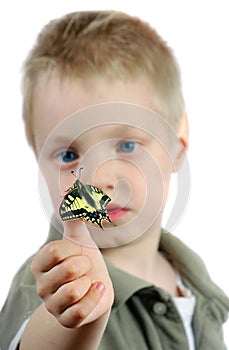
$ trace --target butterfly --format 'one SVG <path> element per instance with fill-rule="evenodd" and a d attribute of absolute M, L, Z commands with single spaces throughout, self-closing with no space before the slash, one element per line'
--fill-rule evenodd
<path fill-rule="evenodd" d="M 106 208 L 107 204 L 111 201 L 111 198 L 107 195 L 100 189 L 94 186 L 80 182 L 80 172 L 79 177 L 75 182 L 72 187 L 68 189 L 66 194 L 63 199 L 60 206 L 59 211 L 60 216 L 63 221 L 69 221 L 78 219 L 82 218 L 93 223 L 96 223 L 99 227 L 103 229 L 102 220 L 105 220 L 111 223 L 111 221 L 108 215 Z M 75 176 L 74 170 L 70 172 Z M 80 167 L 79 173 L 82 169 Z"/>

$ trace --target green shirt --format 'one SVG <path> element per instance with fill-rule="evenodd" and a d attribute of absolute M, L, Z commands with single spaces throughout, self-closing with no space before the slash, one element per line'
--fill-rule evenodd
<path fill-rule="evenodd" d="M 188 350 L 188 344 L 182 320 L 171 296 L 163 290 L 149 283 L 116 268 L 106 261 L 115 291 L 115 299 L 107 327 L 98 350 Z M 179 272 L 185 285 L 192 291 L 196 298 L 196 305 L 193 318 L 193 330 L 195 338 L 196 350 L 226 350 L 223 339 L 222 324 L 227 320 L 229 309 L 229 298 L 211 280 L 201 259 L 178 239 L 169 233 L 162 232 L 160 247 L 172 260 Z M 14 279 L 7 299 L 0 315 L 0 342 L 1 350 L 7 350 L 11 341 L 15 336 L 23 322 L 27 319 L 42 302 L 36 292 L 35 282 L 30 270 L 30 263 L 34 257 L 30 257 L 19 270 Z M 51 226 L 50 233 L 47 241 L 61 239 L 62 235 Z M 80 350 L 76 344 L 75 350 Z"/>

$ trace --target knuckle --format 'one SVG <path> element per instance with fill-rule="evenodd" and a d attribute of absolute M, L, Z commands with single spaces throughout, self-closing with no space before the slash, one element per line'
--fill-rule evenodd
<path fill-rule="evenodd" d="M 68 260 L 64 261 L 61 268 L 62 268 L 62 272 L 66 278 L 71 279 L 72 279 L 79 276 L 80 274 L 80 269 L 78 265 L 74 264 L 74 262 L 70 259 L 66 259 Z"/>
<path fill-rule="evenodd" d="M 73 288 L 75 287 L 71 285 L 66 287 L 66 297 L 68 300 L 68 301 L 70 304 L 76 302 L 79 298 L 80 297 L 78 292 L 76 288 Z"/>
<path fill-rule="evenodd" d="M 76 304 L 70 308 L 72 310 L 68 310 L 67 313 L 69 314 L 67 315 L 64 313 L 56 314 L 55 316 L 60 324 L 65 327 L 68 328 L 77 328 L 82 322 L 85 318 L 86 318 L 87 314 L 78 304 Z M 53 314 L 52 309 L 50 312 Z M 69 311 L 71 312 L 68 313 L 68 311 Z M 74 308 L 74 312 L 73 310 Z"/>
<path fill-rule="evenodd" d="M 77 321 L 75 321 L 75 320 L 71 318 L 72 319 L 67 319 L 64 317 L 62 316 L 64 315 L 56 315 L 56 317 L 59 323 L 64 327 L 69 328 L 73 328 L 77 327 Z"/>
<path fill-rule="evenodd" d="M 89 271 L 91 267 L 91 261 L 89 257 L 85 256 L 81 256 L 80 259 L 78 257 L 72 256 L 63 261 L 61 265 L 62 272 L 66 279 L 71 280 L 75 279 L 80 277 Z"/>
<path fill-rule="evenodd" d="M 58 313 L 57 312 L 50 301 L 49 300 L 45 302 L 45 307 L 49 313 L 51 313 L 53 316 L 58 317 Z"/>
<path fill-rule="evenodd" d="M 36 291 L 37 289 L 37 293 L 43 300 L 46 296 L 46 290 L 42 284 L 37 284 Z"/>
<path fill-rule="evenodd" d="M 77 304 L 74 311 L 73 316 L 73 321 L 75 325 L 79 324 L 88 316 L 88 312 L 87 308 L 86 308 L 84 303 L 80 304 Z"/>
<path fill-rule="evenodd" d="M 58 262 L 60 258 L 59 247 L 57 240 L 56 242 L 52 242 L 50 243 L 46 246 L 47 252 L 47 253 L 52 259 L 52 261 L 57 262 Z"/>

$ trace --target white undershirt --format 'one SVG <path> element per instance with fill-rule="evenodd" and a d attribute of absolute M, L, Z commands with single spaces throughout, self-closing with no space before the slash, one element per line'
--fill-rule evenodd
<path fill-rule="evenodd" d="M 30 319 L 26 319 L 22 324 L 20 328 L 15 336 L 11 342 L 8 350 L 16 350 L 19 343 L 21 339 L 22 335 L 29 320 Z"/>
<path fill-rule="evenodd" d="M 179 312 L 183 322 L 189 346 L 189 350 L 195 350 L 195 344 L 193 331 L 192 326 L 192 321 L 195 307 L 196 303 L 196 299 L 189 289 L 185 287 L 179 275 L 177 277 L 177 285 L 182 295 L 182 296 L 177 297 L 173 297 L 173 300 Z"/>

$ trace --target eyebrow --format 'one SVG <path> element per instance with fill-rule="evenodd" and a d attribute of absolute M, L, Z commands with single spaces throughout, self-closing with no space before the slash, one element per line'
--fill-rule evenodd
<path fill-rule="evenodd" d="M 107 137 L 111 137 L 121 133 L 126 133 L 126 134 L 138 131 L 141 133 L 143 133 L 147 134 L 147 132 L 139 127 L 133 126 L 126 124 L 112 123 L 107 123 L 109 124 L 100 125 L 96 127 L 93 126 L 91 129 L 88 129 L 73 137 L 61 134 L 54 136 L 54 139 L 56 143 L 68 143 L 70 144 L 81 137 L 81 136 L 85 134 L 89 131 L 106 127 L 106 129 L 105 133 Z M 71 142 L 68 141 L 71 139 Z"/>
<path fill-rule="evenodd" d="M 38 146 L 41 146 L 42 149 L 45 144 L 46 149 L 57 147 L 61 147 L 61 146 L 70 148 L 72 145 L 77 143 L 78 140 L 79 144 L 81 142 L 80 137 L 88 132 L 88 131 L 106 127 L 105 134 L 104 132 L 105 139 L 114 138 L 112 139 L 119 138 L 123 138 L 134 137 L 133 132 L 135 132 L 136 137 L 139 135 L 139 137 L 152 138 L 152 136 L 144 130 L 135 126 L 132 126 L 128 124 L 112 123 L 107 123 L 109 124 L 100 125 L 96 127 L 92 127 L 91 129 L 86 130 L 79 135 L 73 135 L 67 135 L 62 132 L 55 135 L 55 132 L 52 136 L 52 132 L 49 137 L 44 142 L 37 140 Z"/>
<path fill-rule="evenodd" d="M 122 133 L 128 134 L 129 133 L 137 132 L 141 133 L 148 134 L 147 131 L 144 130 L 140 127 L 134 126 L 127 124 L 119 124 L 118 122 L 116 126 L 115 124 L 117 123 L 113 123 L 110 125 L 103 125 L 106 126 L 110 127 L 111 125 L 112 129 L 106 133 L 110 136 Z"/>

